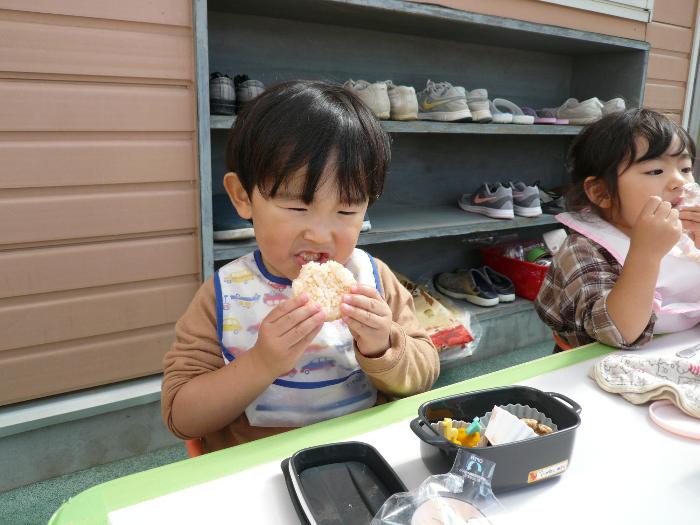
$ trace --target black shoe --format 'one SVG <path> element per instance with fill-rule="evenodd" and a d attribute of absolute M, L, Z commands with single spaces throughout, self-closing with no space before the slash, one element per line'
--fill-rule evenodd
<path fill-rule="evenodd" d="M 499 302 L 511 302 L 515 301 L 515 290 L 514 283 L 506 276 L 498 272 L 487 266 L 482 267 L 482 273 L 492 285 L 498 295 Z"/>
<path fill-rule="evenodd" d="M 228 195 L 229 194 L 213 194 L 213 239 L 216 241 L 225 241 L 249 239 L 254 238 L 254 230 L 251 222 L 240 217 L 236 211 Z"/>
<path fill-rule="evenodd" d="M 235 89 L 233 80 L 229 76 L 218 72 L 211 73 L 209 84 L 210 110 L 211 114 L 226 115 L 234 115 L 235 107 Z"/>
<path fill-rule="evenodd" d="M 433 282 L 437 290 L 447 296 L 453 298 L 466 300 L 471 303 L 480 306 L 488 307 L 497 305 L 499 301 L 498 295 L 488 278 L 477 269 L 460 269 L 453 272 L 447 272 L 436 275 Z"/>

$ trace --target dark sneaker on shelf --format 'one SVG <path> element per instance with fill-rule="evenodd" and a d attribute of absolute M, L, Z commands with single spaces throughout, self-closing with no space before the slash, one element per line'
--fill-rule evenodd
<path fill-rule="evenodd" d="M 545 190 L 539 189 L 539 196 L 543 213 L 554 215 L 565 212 L 565 199 L 561 193 L 555 190 Z"/>
<path fill-rule="evenodd" d="M 210 74 L 209 88 L 210 108 L 211 114 L 224 115 L 233 115 L 235 108 L 235 94 L 234 81 L 227 75 L 217 72 Z"/>
<path fill-rule="evenodd" d="M 523 217 L 533 217 L 542 215 L 543 211 L 540 205 L 540 196 L 539 189 L 536 185 L 530 186 L 523 182 L 510 182 L 508 186 L 512 189 L 514 214 Z"/>
<path fill-rule="evenodd" d="M 482 273 L 492 285 L 498 296 L 499 302 L 511 302 L 515 301 L 515 290 L 514 283 L 506 276 L 494 270 L 488 266 L 484 266 L 481 271 Z"/>
<path fill-rule="evenodd" d="M 265 86 L 260 80 L 252 80 L 246 75 L 236 75 L 234 79 L 236 95 L 236 113 L 240 112 L 246 104 L 254 99 L 265 91 Z"/>
<path fill-rule="evenodd" d="M 505 187 L 500 184 L 492 185 L 485 183 L 480 187 L 478 191 L 472 194 L 463 194 L 458 203 L 461 209 L 470 212 L 482 214 L 492 218 L 505 219 L 514 219 L 513 196 L 512 189 Z"/>
<path fill-rule="evenodd" d="M 229 194 L 213 194 L 213 239 L 216 241 L 224 241 L 241 240 L 254 238 L 254 230 L 251 222 L 240 217 L 236 211 L 228 195 Z"/>
<path fill-rule="evenodd" d="M 463 299 L 473 304 L 480 306 L 488 307 L 497 305 L 499 301 L 498 294 L 489 280 L 477 269 L 459 269 L 453 272 L 447 272 L 439 274 L 434 277 L 434 284 L 437 290 L 449 297 L 459 299 Z"/>

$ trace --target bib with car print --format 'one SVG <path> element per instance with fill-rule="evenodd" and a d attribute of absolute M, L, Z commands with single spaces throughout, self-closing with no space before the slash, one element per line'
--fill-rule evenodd
<path fill-rule="evenodd" d="M 245 411 L 251 426 L 298 427 L 353 412 L 374 405 L 376 401 L 376 389 L 357 363 L 354 352 L 352 335 L 344 323 L 340 320 L 326 323 L 294 367 L 276 380 L 248 406 Z M 228 364 L 255 344 L 260 323 L 278 304 L 292 297 L 291 281 L 270 274 L 265 267 L 259 252 L 254 252 L 229 263 L 218 270 L 214 278 L 216 293 L 218 334 L 224 361 Z M 356 248 L 346 265 L 360 284 L 375 287 L 381 292 L 376 271 L 376 262 L 365 252 Z"/>

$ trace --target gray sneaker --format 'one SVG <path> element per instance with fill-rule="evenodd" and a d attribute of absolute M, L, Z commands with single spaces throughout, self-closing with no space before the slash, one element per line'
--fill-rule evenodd
<path fill-rule="evenodd" d="M 434 284 L 437 290 L 449 297 L 459 299 L 463 299 L 476 305 L 488 307 L 497 305 L 499 302 L 499 296 L 493 285 L 486 276 L 476 269 L 460 269 L 453 272 L 447 272 L 439 274 L 434 277 Z"/>
<path fill-rule="evenodd" d="M 265 88 L 264 84 L 258 80 L 252 80 L 246 75 L 235 75 L 234 80 L 236 91 L 236 113 L 240 112 L 245 105 L 264 92 Z"/>
<path fill-rule="evenodd" d="M 526 217 L 534 217 L 542 214 L 542 209 L 540 204 L 539 189 L 536 185 L 530 186 L 523 182 L 511 182 L 507 185 L 512 189 L 513 199 L 513 207 L 515 215 Z"/>
<path fill-rule="evenodd" d="M 364 80 L 355 81 L 351 79 L 343 83 L 343 87 L 350 90 L 358 96 L 362 101 L 373 113 L 379 119 L 385 120 L 390 118 L 390 101 L 388 93 L 388 88 L 386 82 L 380 82 L 370 83 Z"/>
<path fill-rule="evenodd" d="M 460 208 L 466 211 L 485 215 L 492 218 L 505 219 L 514 219 L 513 192 L 510 187 L 505 187 L 500 184 L 492 185 L 485 183 L 480 187 L 478 191 L 472 194 L 463 194 L 458 203 Z"/>
<path fill-rule="evenodd" d="M 471 113 L 466 99 L 464 90 L 456 88 L 447 82 L 442 82 L 436 83 L 428 80 L 425 89 L 417 94 L 418 102 L 418 120 L 428 120 L 448 122 L 463 121 L 471 120 Z"/>
<path fill-rule="evenodd" d="M 391 120 L 400 121 L 417 120 L 418 106 L 416 93 L 414 88 L 410 86 L 395 85 L 390 79 L 384 82 L 387 87 L 390 104 L 390 116 Z"/>

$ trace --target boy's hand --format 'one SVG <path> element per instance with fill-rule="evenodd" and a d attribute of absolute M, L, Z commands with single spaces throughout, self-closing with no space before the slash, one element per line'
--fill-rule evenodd
<path fill-rule="evenodd" d="M 693 207 L 683 207 L 679 213 L 679 217 L 682 223 L 683 229 L 694 241 L 697 248 L 700 248 L 700 224 L 700 206 L 695 206 Z"/>
<path fill-rule="evenodd" d="M 677 209 L 673 209 L 670 203 L 662 200 L 657 196 L 651 196 L 640 213 L 632 229 L 630 251 L 634 251 L 647 257 L 654 257 L 660 261 L 680 239 L 682 231 L 682 226 Z"/>
<path fill-rule="evenodd" d="M 289 299 L 275 307 L 261 322 L 257 340 L 253 348 L 253 354 L 262 367 L 275 377 L 285 374 L 296 364 L 301 355 L 320 331 L 325 320 L 325 314 L 319 305 L 310 303 L 307 295 L 303 293 L 300 297 Z"/>
<path fill-rule="evenodd" d="M 341 304 L 341 311 L 344 320 L 356 342 L 358 350 L 366 357 L 377 357 L 384 353 L 390 346 L 390 334 L 392 319 L 392 312 L 389 306 L 375 288 L 357 285 L 351 288 L 351 293 L 343 296 Z"/>

